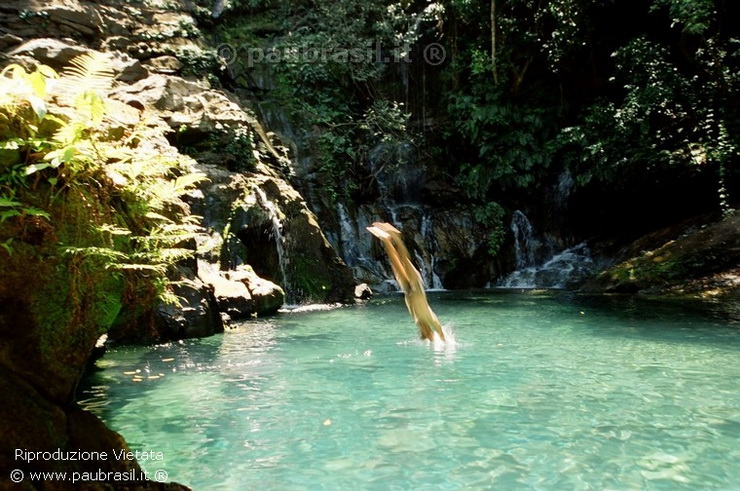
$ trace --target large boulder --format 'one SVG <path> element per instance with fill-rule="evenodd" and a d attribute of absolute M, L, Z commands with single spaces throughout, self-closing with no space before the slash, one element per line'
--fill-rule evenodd
<path fill-rule="evenodd" d="M 11 0 L 0 4 L 0 25 L 4 31 L 10 32 L 17 36 L 30 38 L 35 37 L 42 33 L 46 36 L 59 38 L 68 37 L 81 40 L 92 41 L 103 35 L 105 23 L 99 9 L 90 2 L 71 0 L 57 0 L 52 2 L 39 0 Z"/>
<path fill-rule="evenodd" d="M 234 319 L 242 318 L 254 315 L 274 314 L 285 303 L 285 294 L 282 288 L 274 283 L 259 277 L 250 266 L 243 266 L 231 271 L 217 271 L 215 265 L 201 261 L 200 274 L 202 279 L 213 288 L 214 294 L 219 311 Z"/>
<path fill-rule="evenodd" d="M 70 61 L 76 57 L 93 51 L 78 44 L 51 38 L 40 38 L 30 40 L 16 46 L 11 50 L 7 52 L 7 56 L 14 61 L 26 61 L 30 60 L 47 65 L 59 71 L 68 66 Z M 146 78 L 149 74 L 148 70 L 137 60 L 132 58 L 127 54 L 118 52 L 109 52 L 108 57 L 117 79 L 123 82 L 132 82 Z"/>
<path fill-rule="evenodd" d="M 239 281 L 230 280 L 218 274 L 213 276 L 206 277 L 206 281 L 213 287 L 217 305 L 220 312 L 227 314 L 230 318 L 240 318 L 250 316 L 254 311 L 254 303 L 251 295 L 245 284 Z"/>
<path fill-rule="evenodd" d="M 190 139 L 203 139 L 209 136 L 218 134 L 227 128 L 246 127 L 252 120 L 238 105 L 223 92 L 212 90 L 202 83 L 183 79 L 177 76 L 159 73 L 150 76 L 131 85 L 120 86 L 112 94 L 113 98 L 137 107 L 155 108 L 159 111 L 159 115 L 172 128 L 181 132 L 190 132 Z"/>
<path fill-rule="evenodd" d="M 258 276 L 250 266 L 246 266 L 227 273 L 228 278 L 232 281 L 240 282 L 246 286 L 253 301 L 253 307 L 254 311 L 257 315 L 274 314 L 285 303 L 285 294 L 282 288 L 274 283 Z"/>
<path fill-rule="evenodd" d="M 204 284 L 197 276 L 184 281 L 180 281 L 173 286 L 173 294 L 177 299 L 177 303 L 160 303 L 155 310 L 155 323 L 160 334 L 167 339 L 179 339 L 204 337 L 223 332 L 223 324 L 220 316 L 214 306 L 218 304 L 212 286 Z"/>

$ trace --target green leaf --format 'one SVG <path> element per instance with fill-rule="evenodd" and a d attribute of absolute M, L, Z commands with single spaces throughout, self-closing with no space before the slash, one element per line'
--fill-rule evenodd
<path fill-rule="evenodd" d="M 186 174 L 177 178 L 174 185 L 174 189 L 179 193 L 185 192 L 195 184 L 199 182 L 203 181 L 207 179 L 204 174 L 190 173 L 191 174 Z"/>
<path fill-rule="evenodd" d="M 43 99 L 46 95 L 46 79 L 43 74 L 38 71 L 36 71 L 30 74 L 29 74 L 27 78 L 35 95 L 39 99 Z"/>
<path fill-rule="evenodd" d="M 131 231 L 127 229 L 114 226 L 110 224 L 105 224 L 97 228 L 102 232 L 111 233 L 109 234 L 122 236 L 127 235 L 131 235 Z"/>
<path fill-rule="evenodd" d="M 18 210 L 14 209 L 10 209 L 12 210 L 8 210 L 1 212 L 0 213 L 0 223 L 4 222 L 5 220 L 14 216 L 20 216 L 21 213 Z"/>
<path fill-rule="evenodd" d="M 115 76 L 110 59 L 109 55 L 99 52 L 94 51 L 79 56 L 70 61 L 70 66 L 65 69 L 61 80 L 64 92 L 71 95 L 71 99 L 77 99 L 78 95 L 90 92 L 105 94 L 111 89 Z"/>
<path fill-rule="evenodd" d="M 27 99 L 39 120 L 43 120 L 47 113 L 46 106 L 44 101 L 38 97 L 34 96 L 28 96 Z"/>
<path fill-rule="evenodd" d="M 146 218 L 152 219 L 155 220 L 160 220 L 166 222 L 172 222 L 170 221 L 172 220 L 167 217 L 157 213 L 151 211 L 145 214 Z"/>
<path fill-rule="evenodd" d="M 71 146 L 64 149 L 62 160 L 63 163 L 67 163 L 73 160 L 77 152 L 77 151 L 76 147 Z"/>
<path fill-rule="evenodd" d="M 4 248 L 10 256 L 11 254 L 12 256 L 13 250 L 12 245 L 11 245 L 14 239 L 12 237 L 1 243 L 0 242 L 0 246 Z"/>
<path fill-rule="evenodd" d="M 0 207 L 18 207 L 22 206 L 22 203 L 12 199 L 4 196 L 0 196 Z"/>
<path fill-rule="evenodd" d="M 26 167 L 25 171 L 25 175 L 28 176 L 47 168 L 52 167 L 52 164 L 40 163 L 38 164 L 31 164 Z"/>
<path fill-rule="evenodd" d="M 40 216 L 45 218 L 50 219 L 50 217 L 49 213 L 41 209 L 33 207 L 24 207 L 22 210 L 23 213 L 27 215 L 36 216 Z"/>

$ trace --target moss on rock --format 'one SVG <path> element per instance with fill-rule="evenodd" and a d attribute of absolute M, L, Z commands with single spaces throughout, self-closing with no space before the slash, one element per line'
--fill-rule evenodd
<path fill-rule="evenodd" d="M 644 251 L 609 268 L 585 285 L 584 290 L 626 293 L 652 293 L 707 296 L 730 295 L 740 290 L 740 225 L 740 216 L 734 216 L 723 220 L 709 224 L 698 230 L 694 229 L 688 230 L 656 247 Z"/>

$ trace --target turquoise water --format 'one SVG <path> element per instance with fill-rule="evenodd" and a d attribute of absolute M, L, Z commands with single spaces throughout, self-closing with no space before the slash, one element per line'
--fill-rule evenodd
<path fill-rule="evenodd" d="M 458 344 L 439 348 L 419 341 L 400 297 L 372 300 L 369 304 L 308 312 L 295 312 L 243 323 L 236 330 L 218 336 L 149 348 L 120 347 L 97 362 L 102 369 L 87 379 L 81 402 L 127 439 L 133 450 L 161 452 L 164 460 L 140 462 L 150 474 L 164 468 L 169 479 L 201 489 L 733 489 L 740 481 L 740 307 L 730 304 L 706 309 L 692 304 L 548 293 L 434 293 L 429 300 L 441 319 L 452 327 Z"/>

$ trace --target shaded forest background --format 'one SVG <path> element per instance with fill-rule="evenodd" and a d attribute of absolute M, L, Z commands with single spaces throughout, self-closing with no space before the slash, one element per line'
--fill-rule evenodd
<path fill-rule="evenodd" d="M 390 168 L 403 160 L 374 156 L 382 142 L 411 145 L 423 169 L 426 186 L 414 200 L 461 200 L 476 206 L 476 217 L 492 230 L 489 240 L 492 254 L 502 244 L 505 210 L 526 209 L 545 225 L 579 239 L 603 236 L 630 238 L 693 215 L 710 212 L 731 213 L 736 203 L 738 179 L 740 52 L 740 6 L 735 2 L 720 0 L 559 0 L 342 1 L 312 1 L 232 0 L 201 8 L 201 22 L 228 53 L 228 69 L 220 74 L 221 82 L 258 100 L 266 122 L 288 119 L 272 129 L 302 128 L 303 134 L 286 136 L 306 140 L 314 167 L 296 180 L 310 180 L 322 190 L 314 208 L 329 208 L 336 199 L 357 204 L 377 200 L 378 161 Z M 444 60 L 424 61 L 430 45 L 437 44 L 444 50 Z M 329 53 L 319 62 L 305 62 L 295 56 L 319 52 Z M 268 55 L 255 63 L 256 48 Z M 372 52 L 379 56 L 352 56 Z"/>

